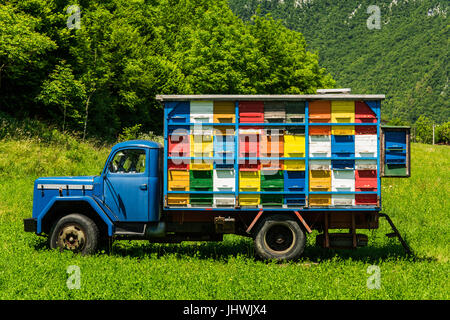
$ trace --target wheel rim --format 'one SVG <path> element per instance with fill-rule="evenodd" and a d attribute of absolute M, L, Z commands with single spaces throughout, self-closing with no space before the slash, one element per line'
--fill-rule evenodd
<path fill-rule="evenodd" d="M 68 224 L 63 227 L 60 231 L 58 235 L 57 241 L 58 247 L 76 252 L 82 251 L 84 249 L 86 242 L 86 236 L 82 228 L 77 224 Z"/>
<path fill-rule="evenodd" d="M 266 233 L 264 239 L 267 248 L 271 251 L 278 254 L 282 254 L 291 250 L 295 243 L 295 234 L 292 229 L 288 226 L 284 224 L 275 224 L 269 228 Z"/>

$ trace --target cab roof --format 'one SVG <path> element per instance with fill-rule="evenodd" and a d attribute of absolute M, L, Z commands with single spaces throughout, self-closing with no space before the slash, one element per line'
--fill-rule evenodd
<path fill-rule="evenodd" d="M 112 151 L 123 148 L 138 147 L 150 148 L 157 149 L 162 148 L 162 147 L 159 143 L 151 141 L 145 140 L 131 140 L 127 141 L 121 142 L 113 146 Z"/>

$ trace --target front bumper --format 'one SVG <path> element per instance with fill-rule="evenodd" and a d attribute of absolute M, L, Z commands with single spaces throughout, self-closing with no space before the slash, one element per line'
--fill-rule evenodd
<path fill-rule="evenodd" d="M 23 219 L 24 225 L 24 231 L 27 232 L 36 232 L 37 230 L 37 220 L 33 218 Z"/>

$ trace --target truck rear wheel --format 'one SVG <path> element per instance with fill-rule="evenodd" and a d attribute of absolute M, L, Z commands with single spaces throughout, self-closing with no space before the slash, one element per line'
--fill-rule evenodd
<path fill-rule="evenodd" d="M 291 216 L 280 214 L 275 214 L 263 218 L 256 229 L 254 241 L 256 254 L 264 259 L 287 260 L 293 260 L 299 257 L 303 253 L 306 241 L 306 237 L 304 232 L 296 220 Z"/>
<path fill-rule="evenodd" d="M 99 239 L 99 231 L 97 225 L 89 218 L 80 214 L 70 214 L 63 217 L 56 222 L 52 228 L 49 239 L 49 246 L 53 249 L 59 248 L 61 250 L 69 250 L 77 253 L 86 254 L 90 254 L 95 252 L 97 248 Z"/>

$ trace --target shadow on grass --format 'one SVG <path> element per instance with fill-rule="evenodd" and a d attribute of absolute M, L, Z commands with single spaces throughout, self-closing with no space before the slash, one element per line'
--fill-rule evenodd
<path fill-rule="evenodd" d="M 232 239 L 226 239 L 222 242 L 185 242 L 177 244 L 171 244 L 149 243 L 145 240 L 129 241 L 125 240 L 115 241 L 112 245 L 103 247 L 98 254 L 103 255 L 130 257 L 141 259 L 151 257 L 162 258 L 166 256 L 174 256 L 180 259 L 193 258 L 207 260 L 214 260 L 226 262 L 230 259 L 239 257 L 255 261 L 262 261 L 256 257 L 252 239 L 244 237 L 234 236 Z M 359 261 L 374 264 L 389 260 L 403 259 L 413 262 L 430 261 L 436 260 L 431 258 L 424 258 L 406 254 L 404 249 L 400 243 L 390 243 L 382 246 L 369 246 L 356 249 L 327 249 L 316 246 L 312 244 L 308 244 L 299 260 L 295 262 L 302 263 L 319 263 L 337 259 L 343 261 Z M 47 242 L 42 238 L 34 240 L 34 248 L 39 251 L 44 250 L 48 250 Z"/>
<path fill-rule="evenodd" d="M 256 256 L 252 240 L 244 237 L 236 237 L 233 241 L 213 242 L 185 242 L 181 244 L 153 244 L 123 241 L 115 242 L 108 253 L 117 256 L 131 256 L 139 259 L 144 257 L 153 256 L 159 258 L 170 255 L 174 255 L 181 259 L 185 258 L 208 259 L 228 262 L 230 258 L 242 257 L 251 260 L 260 261 Z M 335 259 L 357 261 L 374 264 L 388 260 L 404 259 L 412 262 L 427 261 L 434 260 L 430 258 L 421 258 L 407 254 L 401 245 L 396 243 L 383 246 L 369 246 L 356 249 L 327 249 L 312 245 L 307 245 L 304 252 L 301 257 L 297 262 L 301 263 L 306 262 L 318 263 Z"/>

